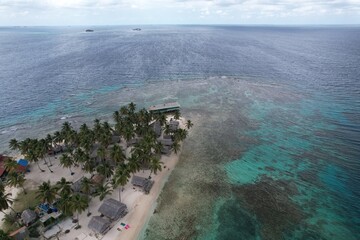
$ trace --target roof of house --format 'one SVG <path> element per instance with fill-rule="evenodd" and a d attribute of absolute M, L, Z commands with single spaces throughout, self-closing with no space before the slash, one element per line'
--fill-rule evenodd
<path fill-rule="evenodd" d="M 158 141 L 160 141 L 162 145 L 169 146 L 173 144 L 173 140 L 171 139 L 161 139 Z"/>
<path fill-rule="evenodd" d="M 26 224 L 28 224 L 34 221 L 37 217 L 36 213 L 33 211 L 29 209 L 27 209 L 22 212 L 21 217 L 22 221 Z"/>
<path fill-rule="evenodd" d="M 26 239 L 26 236 L 27 238 L 29 233 L 27 227 L 25 226 L 22 227 L 10 233 L 9 236 L 16 240 L 22 240 Z"/>
<path fill-rule="evenodd" d="M 0 176 L 1 176 L 3 175 L 5 171 L 4 162 L 7 158 L 7 156 L 1 155 L 0 156 Z"/>
<path fill-rule="evenodd" d="M 91 179 L 94 184 L 99 184 L 103 182 L 104 180 L 104 176 L 103 176 L 99 174 L 95 174 Z"/>
<path fill-rule="evenodd" d="M 25 159 L 20 159 L 17 161 L 18 165 L 26 167 L 28 166 L 28 161 Z"/>
<path fill-rule="evenodd" d="M 131 182 L 133 185 L 141 187 L 146 192 L 144 193 L 149 193 L 154 183 L 154 182 L 147 178 L 142 177 L 134 175 L 131 181 Z"/>
<path fill-rule="evenodd" d="M 108 231 L 110 226 L 110 221 L 106 219 L 99 216 L 93 216 L 88 225 L 88 228 L 94 231 L 95 232 L 103 234 L 106 233 L 107 229 Z"/>
<path fill-rule="evenodd" d="M 161 130 L 162 131 L 160 122 L 159 121 L 155 121 L 155 122 L 151 124 L 152 127 L 154 131 L 158 138 L 161 134 Z"/>
<path fill-rule="evenodd" d="M 81 192 L 81 186 L 83 178 L 82 176 L 81 178 L 77 180 L 74 182 L 73 183 L 71 187 L 71 189 L 75 192 Z"/>
<path fill-rule="evenodd" d="M 98 211 L 105 216 L 113 220 L 126 215 L 127 213 L 127 206 L 123 203 L 121 203 L 121 202 L 111 198 L 107 199 L 106 199 L 100 207 Z"/>

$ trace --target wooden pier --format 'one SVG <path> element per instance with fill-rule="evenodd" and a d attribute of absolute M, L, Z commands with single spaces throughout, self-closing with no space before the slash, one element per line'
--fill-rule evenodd
<path fill-rule="evenodd" d="M 148 111 L 155 113 L 158 112 L 162 113 L 167 112 L 171 112 L 180 110 L 180 104 L 176 102 L 170 102 L 172 103 L 167 103 L 156 105 L 150 106 L 148 109 Z"/>

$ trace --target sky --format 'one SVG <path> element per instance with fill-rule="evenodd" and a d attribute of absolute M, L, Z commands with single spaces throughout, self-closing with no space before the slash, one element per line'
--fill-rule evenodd
<path fill-rule="evenodd" d="M 0 0 L 0 26 L 47 26 L 58 25 L 62 26 L 73 25 L 133 25 L 156 24 L 253 24 L 295 25 L 310 24 L 360 24 L 360 0 L 234 0 Z"/>

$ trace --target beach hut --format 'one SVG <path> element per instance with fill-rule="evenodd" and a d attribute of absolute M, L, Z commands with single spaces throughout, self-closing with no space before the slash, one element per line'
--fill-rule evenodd
<path fill-rule="evenodd" d="M 171 146 L 162 146 L 161 151 L 162 154 L 170 154 L 171 152 Z"/>
<path fill-rule="evenodd" d="M 98 210 L 100 213 L 112 220 L 115 220 L 123 217 L 128 213 L 127 206 L 119 201 L 118 201 L 114 199 L 110 198 L 105 200 Z"/>
<path fill-rule="evenodd" d="M 24 226 L 10 233 L 9 236 L 10 237 L 15 240 L 22 240 L 29 239 L 29 232 L 26 226 Z"/>
<path fill-rule="evenodd" d="M 27 226 L 28 226 L 36 220 L 37 216 L 35 212 L 29 209 L 27 209 L 23 211 L 21 215 L 21 219 L 23 223 Z"/>
<path fill-rule="evenodd" d="M 103 235 L 104 234 L 110 229 L 110 221 L 107 219 L 103 218 L 99 216 L 93 216 L 88 225 L 88 228 L 95 232 L 95 233 L 99 233 Z"/>
<path fill-rule="evenodd" d="M 157 140 L 164 146 L 172 146 L 173 144 L 173 140 L 171 139 L 159 139 L 161 140 Z"/>
<path fill-rule="evenodd" d="M 131 183 L 135 186 L 141 187 L 147 195 L 149 193 L 154 183 L 154 181 L 149 180 L 151 179 L 141 177 L 139 176 L 135 176 L 135 174 L 132 178 Z"/>
<path fill-rule="evenodd" d="M 171 120 L 170 119 L 169 125 L 169 129 L 172 131 L 176 131 L 179 127 L 179 121 Z"/>
<path fill-rule="evenodd" d="M 28 160 L 24 159 L 20 159 L 17 161 L 18 165 L 16 171 L 19 173 L 26 173 L 28 169 L 28 165 L 29 166 Z"/>
<path fill-rule="evenodd" d="M 4 164 L 5 160 L 9 157 L 3 156 L 5 155 L 0 155 L 0 177 L 2 177 L 5 173 L 6 170 L 5 169 Z"/>
<path fill-rule="evenodd" d="M 161 136 L 162 130 L 161 125 L 159 121 L 155 121 L 155 122 L 151 124 L 151 128 L 152 127 L 154 132 L 155 132 L 157 138 Z"/>
<path fill-rule="evenodd" d="M 77 180 L 72 184 L 71 189 L 76 193 L 80 193 L 81 191 L 81 186 L 83 178 L 82 176 L 81 178 Z"/>

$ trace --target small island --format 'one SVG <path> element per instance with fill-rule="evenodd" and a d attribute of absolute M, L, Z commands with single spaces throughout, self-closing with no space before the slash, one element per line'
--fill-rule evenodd
<path fill-rule="evenodd" d="M 90 29 L 86 29 L 85 32 L 94 32 L 94 30 Z"/>
<path fill-rule="evenodd" d="M 134 31 L 141 31 L 141 28 L 133 28 L 135 29 L 131 29 Z"/>
<path fill-rule="evenodd" d="M 187 137 L 189 129 L 193 126 L 192 122 L 181 117 L 179 103 L 166 103 L 138 110 L 133 102 L 114 112 L 112 116 L 113 124 L 95 119 L 91 127 L 85 123 L 76 128 L 65 120 L 59 130 L 38 139 L 27 138 L 22 140 L 10 139 L 9 148 L 14 151 L 14 157 L 0 155 L 0 168 L 1 172 L 0 191 L 1 210 L 7 220 L 2 227 L 9 235 L 14 237 L 20 233 L 35 238 L 42 236 L 47 239 L 82 239 L 83 234 L 97 238 L 112 239 L 137 239 L 148 218 L 153 214 L 156 201 L 166 180 L 176 165 L 182 141 Z"/>

